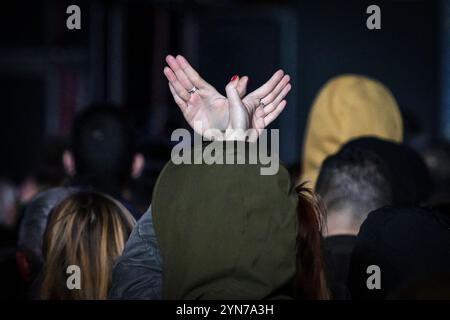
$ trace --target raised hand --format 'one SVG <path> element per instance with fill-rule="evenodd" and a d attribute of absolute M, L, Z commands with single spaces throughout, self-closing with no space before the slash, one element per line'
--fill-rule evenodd
<path fill-rule="evenodd" d="M 258 139 L 263 129 L 279 115 L 286 105 L 286 101 L 282 100 L 279 104 L 272 102 L 265 109 L 262 105 L 256 108 L 252 115 L 237 92 L 238 79 L 237 77 L 231 80 L 226 87 L 226 93 L 229 105 L 230 118 L 228 127 L 225 133 L 225 140 L 246 140 L 254 142 Z M 273 109 L 268 111 L 268 115 L 265 114 L 264 110 L 269 108 Z"/>
<path fill-rule="evenodd" d="M 212 86 L 204 80 L 199 75 L 182 56 L 173 57 L 169 55 L 165 58 L 169 66 L 164 68 L 164 73 L 169 81 L 169 87 L 175 101 L 183 113 L 184 117 L 193 129 L 202 135 L 204 130 L 212 128 L 220 130 L 224 130 L 228 127 L 229 121 L 228 100 L 222 95 Z M 241 96 L 245 94 L 248 78 L 244 77 L 238 80 L 237 90 Z M 188 93 L 194 87 L 198 89 L 194 93 Z M 197 127 L 200 122 L 202 129 Z"/>
<path fill-rule="evenodd" d="M 184 57 L 180 56 L 175 57 L 169 56 L 165 59 L 169 66 L 164 69 L 164 73 L 169 81 L 169 86 L 175 101 L 182 111 L 185 118 L 195 131 L 202 134 L 204 130 L 213 128 L 223 130 L 230 128 L 230 121 L 231 117 L 229 101 L 222 95 L 217 90 L 204 80 L 200 76 Z M 283 70 L 279 70 L 262 86 L 245 97 L 242 101 L 246 111 L 250 126 L 260 131 L 266 127 L 274 120 L 278 117 L 286 105 L 285 97 L 291 88 L 289 76 L 284 74 Z M 248 78 L 244 76 L 236 81 L 238 81 L 235 87 L 240 98 L 245 94 Z M 196 127 L 196 123 L 200 123 L 202 128 Z M 190 89 L 197 88 L 194 92 Z"/>
<path fill-rule="evenodd" d="M 251 115 L 251 127 L 257 130 L 258 134 L 279 116 L 286 106 L 287 103 L 285 99 L 284 99 L 291 89 L 290 79 L 289 75 L 285 75 L 282 70 L 278 70 L 265 84 L 249 94 L 243 99 L 243 103 Z"/>

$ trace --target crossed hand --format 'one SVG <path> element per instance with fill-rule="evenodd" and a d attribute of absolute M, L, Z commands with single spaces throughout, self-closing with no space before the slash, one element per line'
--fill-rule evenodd
<path fill-rule="evenodd" d="M 169 82 L 169 87 L 175 101 L 189 124 L 197 133 L 213 139 L 213 136 L 208 136 L 207 131 L 211 129 L 226 131 L 255 129 L 258 136 L 270 123 L 276 119 L 286 106 L 285 98 L 291 88 L 290 77 L 281 70 L 276 71 L 268 81 L 256 90 L 246 95 L 248 77 L 242 77 L 234 76 L 225 88 L 227 97 L 220 94 L 216 89 L 203 79 L 181 54 L 176 57 L 170 55 L 166 57 L 166 61 L 169 66 L 164 68 L 164 73 Z"/>

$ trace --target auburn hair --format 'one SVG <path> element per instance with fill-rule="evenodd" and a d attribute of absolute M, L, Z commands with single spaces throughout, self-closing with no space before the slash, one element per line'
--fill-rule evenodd
<path fill-rule="evenodd" d="M 322 252 L 322 230 L 325 213 L 325 209 L 320 200 L 312 191 L 302 184 L 296 187 L 299 198 L 297 210 L 299 226 L 297 241 L 298 250 L 297 251 L 297 268 L 294 283 L 294 297 L 298 299 L 315 300 L 322 300 L 330 298 L 325 275 L 324 262 Z"/>
<path fill-rule="evenodd" d="M 44 265 L 40 290 L 40 298 L 45 299 L 107 299 L 109 289 L 111 284 L 112 268 L 115 261 L 122 253 L 126 242 L 134 226 L 135 222 L 128 210 L 118 202 L 110 197 L 99 193 L 91 192 L 80 192 L 70 196 L 63 201 L 51 213 L 44 237 L 43 253 L 44 257 Z M 69 290 L 66 283 L 69 276 L 66 271 L 71 264 L 79 267 L 81 288 Z"/>

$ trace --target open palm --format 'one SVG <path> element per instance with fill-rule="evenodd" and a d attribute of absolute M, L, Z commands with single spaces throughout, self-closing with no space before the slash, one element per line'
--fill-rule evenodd
<path fill-rule="evenodd" d="M 200 77 L 198 73 L 183 56 L 174 57 L 170 55 L 165 59 L 169 66 L 164 68 L 164 73 L 169 81 L 169 86 L 174 99 L 182 111 L 185 118 L 191 127 L 200 134 L 209 129 L 225 130 L 232 127 L 231 118 L 239 119 L 240 126 L 246 126 L 261 130 L 268 126 L 283 110 L 286 105 L 285 97 L 291 88 L 289 76 L 284 74 L 282 70 L 277 71 L 266 83 L 242 99 L 242 104 L 245 108 L 230 110 L 230 105 L 228 99 L 222 95 L 212 86 Z M 245 94 L 248 81 L 248 77 L 234 79 L 237 93 L 241 99 Z M 198 89 L 194 92 L 189 92 L 193 87 Z"/>

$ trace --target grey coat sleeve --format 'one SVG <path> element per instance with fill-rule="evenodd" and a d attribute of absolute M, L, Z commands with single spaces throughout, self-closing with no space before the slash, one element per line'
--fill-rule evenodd
<path fill-rule="evenodd" d="M 162 262 L 153 225 L 151 207 L 137 223 L 126 245 L 123 253 L 114 266 L 112 278 L 112 286 L 109 293 L 109 299 L 119 299 L 128 300 L 133 299 L 137 300 L 148 299 L 162 299 Z"/>

